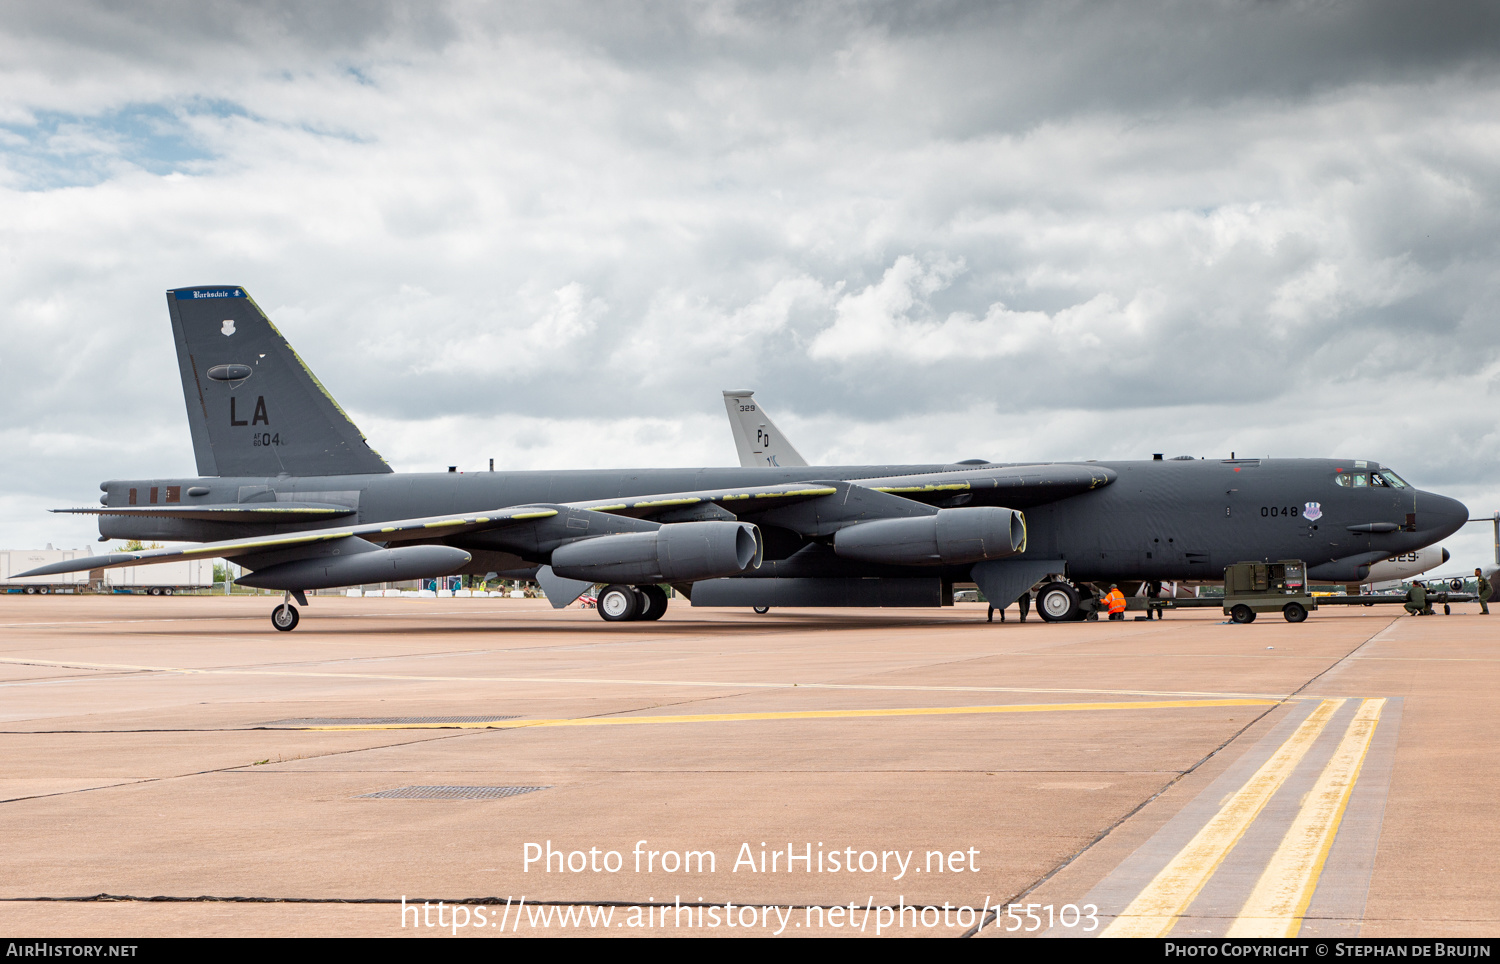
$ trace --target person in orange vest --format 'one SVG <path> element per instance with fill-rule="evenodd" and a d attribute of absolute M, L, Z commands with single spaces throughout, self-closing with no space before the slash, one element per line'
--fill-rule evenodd
<path fill-rule="evenodd" d="M 1116 584 L 1112 584 L 1109 591 L 1101 602 L 1109 611 L 1109 620 L 1123 620 L 1126 607 L 1126 600 Z"/>

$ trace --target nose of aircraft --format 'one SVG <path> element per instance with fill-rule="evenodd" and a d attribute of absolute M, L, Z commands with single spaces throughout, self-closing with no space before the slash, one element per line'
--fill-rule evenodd
<path fill-rule="evenodd" d="M 1468 521 L 1469 514 L 1466 505 L 1454 499 L 1428 492 L 1420 492 L 1416 502 L 1418 531 L 1426 535 L 1431 533 L 1431 540 L 1435 542 L 1456 532 Z"/>

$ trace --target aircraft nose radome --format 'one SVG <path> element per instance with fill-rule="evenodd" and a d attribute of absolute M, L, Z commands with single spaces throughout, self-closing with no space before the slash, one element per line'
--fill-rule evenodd
<path fill-rule="evenodd" d="M 1469 514 L 1466 506 L 1457 500 L 1425 492 L 1417 505 L 1419 529 L 1440 533 L 1436 538 L 1443 538 L 1457 531 L 1467 522 Z"/>

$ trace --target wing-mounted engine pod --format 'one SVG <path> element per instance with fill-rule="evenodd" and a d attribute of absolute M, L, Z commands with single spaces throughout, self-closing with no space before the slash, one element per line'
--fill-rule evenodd
<path fill-rule="evenodd" d="M 567 578 L 610 583 L 644 583 L 686 581 L 732 576 L 758 567 L 763 556 L 763 544 L 758 528 L 748 523 L 717 521 L 666 524 L 651 532 L 614 534 L 579 540 L 555 549 L 550 560 L 554 574 Z"/>
<path fill-rule="evenodd" d="M 1002 558 L 1024 552 L 1026 548 L 1026 525 L 1022 512 L 1000 507 L 963 507 L 939 510 L 935 515 L 871 521 L 847 527 L 834 534 L 834 549 L 838 556 L 868 562 L 903 565 L 957 565 Z"/>

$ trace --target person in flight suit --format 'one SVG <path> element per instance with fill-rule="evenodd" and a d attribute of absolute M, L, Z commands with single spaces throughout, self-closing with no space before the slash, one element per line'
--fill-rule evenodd
<path fill-rule="evenodd" d="M 1489 615 L 1488 602 L 1493 593 L 1492 585 L 1484 576 L 1480 568 L 1475 569 L 1476 592 L 1481 606 L 1481 614 Z"/>
<path fill-rule="evenodd" d="M 1112 584 L 1109 591 L 1101 602 L 1108 610 L 1109 614 L 1108 618 L 1112 621 L 1123 620 L 1126 607 L 1126 600 L 1116 584 Z"/>
<path fill-rule="evenodd" d="M 1421 581 L 1413 581 L 1406 595 L 1404 607 L 1409 614 L 1416 615 L 1429 615 L 1433 612 L 1427 600 L 1427 589 Z"/>

